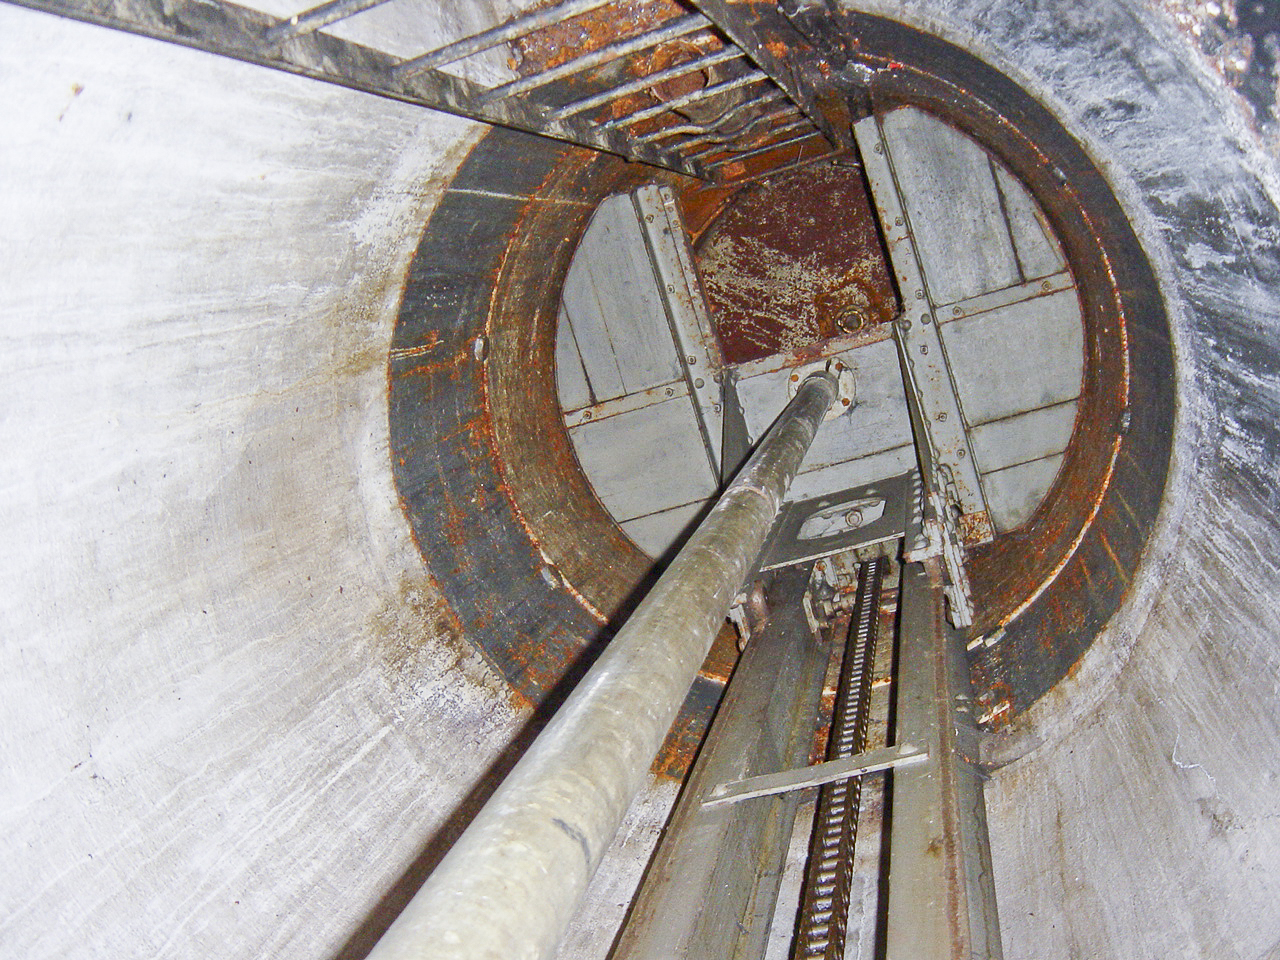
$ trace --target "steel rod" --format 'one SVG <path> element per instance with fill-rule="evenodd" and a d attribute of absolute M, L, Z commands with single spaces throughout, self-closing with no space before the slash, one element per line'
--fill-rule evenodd
<path fill-rule="evenodd" d="M 263 42 L 272 45 L 311 33 L 324 27 L 389 1 L 387 0 L 330 0 L 330 1 L 302 12 L 268 28 L 263 34 Z"/>
<path fill-rule="evenodd" d="M 555 6 L 540 9 L 514 18 L 504 23 L 476 34 L 461 38 L 429 52 L 405 61 L 396 67 L 394 72 L 397 79 L 427 70 L 450 64 L 508 41 L 522 37 L 605 5 L 613 0 L 569 0 Z"/>
<path fill-rule="evenodd" d="M 650 765 L 761 546 L 822 419 L 837 396 L 837 381 L 832 373 L 818 373 L 805 380 L 744 467 L 667 570 L 371 953 L 369 960 L 546 958 L 552 955 L 629 804 L 645 782 Z"/>
<path fill-rule="evenodd" d="M 632 94 L 648 90 L 658 84 L 729 61 L 743 58 L 745 54 L 737 48 L 731 46 L 713 52 L 702 57 L 674 65 L 604 91 L 600 93 L 574 101 L 552 111 L 548 115 L 550 120 L 560 120 L 603 105 Z"/>
<path fill-rule="evenodd" d="M 740 130 L 729 133 L 705 132 L 690 138 L 677 145 L 675 149 L 682 151 L 692 147 L 709 144 L 712 145 L 694 153 L 685 154 L 686 158 L 708 155 L 724 149 L 731 149 L 723 145 L 736 141 L 743 132 L 750 132 L 754 127 L 776 121 L 781 117 L 792 115 L 800 116 L 798 120 L 779 125 L 766 131 L 769 136 L 779 132 L 811 126 L 810 122 L 796 111 L 793 105 L 788 102 L 782 105 L 779 109 L 763 113 L 752 119 Z"/>
<path fill-rule="evenodd" d="M 747 73 L 698 90 L 663 103 L 636 111 L 601 125 L 601 130 L 610 131 L 624 128 L 684 106 L 747 86 L 770 81 L 764 73 L 753 69 Z M 741 106 L 746 106 L 757 101 L 761 102 L 786 96 L 782 90 L 774 90 L 762 97 L 758 97 Z"/>
<path fill-rule="evenodd" d="M 516 96 L 563 78 L 697 31 L 710 26 L 710 21 L 701 15 L 694 13 L 668 22 L 665 26 L 603 47 L 553 68 L 493 88 L 480 97 L 480 103 L 488 103 Z"/>
<path fill-rule="evenodd" d="M 767 144 L 721 159 L 713 161 L 706 165 L 708 170 L 714 169 L 732 162 L 743 160 L 766 154 L 775 150 L 805 142 L 821 135 L 820 131 L 815 129 L 808 133 L 795 137 Z"/>
<path fill-rule="evenodd" d="M 720 124 L 733 122 L 736 117 L 748 109 L 760 105 L 754 100 L 740 106 L 726 111 L 710 124 L 687 124 L 667 126 L 651 133 L 636 138 L 636 142 L 646 144 L 676 136 L 699 136 L 698 142 L 712 130 L 718 129 Z M 727 140 L 750 135 L 754 129 L 774 119 L 776 115 L 767 113 L 754 116 L 731 133 L 722 135 Z M 687 145 L 682 143 L 677 148 Z"/>

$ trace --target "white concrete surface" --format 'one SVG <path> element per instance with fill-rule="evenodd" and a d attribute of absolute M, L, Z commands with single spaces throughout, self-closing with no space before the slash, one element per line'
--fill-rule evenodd
<path fill-rule="evenodd" d="M 521 723 L 492 675 L 458 643 L 400 515 L 388 466 L 385 359 L 399 285 L 422 219 L 475 131 L 467 124 L 364 96 L 4 6 L 0 8 L 0 796 L 0 955 L 25 958 L 338 957 Z M 1178 331 L 1180 435 L 1166 517 L 1135 595 L 1070 679 L 1033 711 L 1024 755 L 998 774 L 988 794 L 1009 960 L 1174 957 L 1259 960 L 1280 948 L 1280 821 L 1276 814 L 1280 608 L 1275 494 L 1251 490 L 1250 469 L 1275 467 L 1278 384 L 1265 362 L 1277 343 L 1275 171 L 1250 142 L 1230 100 L 1182 53 L 1131 4 L 1101 0 L 1000 10 L 978 0 L 907 0 L 888 12 L 978 49 L 1040 95 L 1107 167 L 1158 265 Z M 655 792 L 637 811 L 566 950 L 600 957 L 665 804 Z M 1189 235 L 1197 209 L 1228 210 L 1222 232 Z"/>
<path fill-rule="evenodd" d="M 389 474 L 385 362 L 401 282 L 417 236 L 442 184 L 480 129 L 452 118 L 145 40 L 0 5 L 0 543 L 0 956 L 29 958 L 335 957 L 446 819 L 521 721 L 494 675 L 459 641 L 408 533 Z"/>

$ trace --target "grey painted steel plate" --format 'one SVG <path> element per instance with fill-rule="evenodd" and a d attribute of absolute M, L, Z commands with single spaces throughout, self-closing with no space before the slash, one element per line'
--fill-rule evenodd
<path fill-rule="evenodd" d="M 792 502 L 783 507 L 762 553 L 759 566 L 762 571 L 814 560 L 848 550 L 873 545 L 904 536 L 913 498 L 918 495 L 917 472 L 913 470 L 901 475 L 830 493 L 814 499 Z M 846 518 L 854 510 L 862 515 L 862 521 L 853 526 Z"/>

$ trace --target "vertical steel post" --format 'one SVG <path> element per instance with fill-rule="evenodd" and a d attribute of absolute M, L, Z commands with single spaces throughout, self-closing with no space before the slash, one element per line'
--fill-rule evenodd
<path fill-rule="evenodd" d="M 938 559 L 904 565 L 900 598 L 900 640 L 895 742 L 928 747 L 928 761 L 894 771 L 892 778 L 892 809 L 888 887 L 887 960 L 1002 960 L 980 775 L 975 765 L 976 735 L 971 721 L 968 677 L 962 647 L 944 623 L 941 569 Z"/>
<path fill-rule="evenodd" d="M 649 767 L 736 594 L 745 579 L 821 421 L 838 394 L 835 375 L 820 372 L 806 379 L 733 483 L 565 703 L 370 954 L 370 960 L 405 960 L 409 958 L 518 960 L 549 957 L 555 949 L 630 802 L 643 784 Z"/>

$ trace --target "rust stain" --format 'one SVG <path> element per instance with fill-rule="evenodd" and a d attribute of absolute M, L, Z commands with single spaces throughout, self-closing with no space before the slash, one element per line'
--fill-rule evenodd
<path fill-rule="evenodd" d="M 517 68 L 524 76 L 553 68 L 579 56 L 595 51 L 613 42 L 655 29 L 668 20 L 684 15 L 687 11 L 674 0 L 620 0 L 565 20 L 552 26 L 511 42 Z M 553 0 L 547 6 L 555 5 Z"/>
<path fill-rule="evenodd" d="M 744 190 L 729 199 L 716 219 L 706 230 L 696 251 L 711 312 L 727 363 L 742 363 L 785 352 L 800 352 L 836 338 L 889 322 L 897 312 L 897 302 L 864 182 L 858 170 L 827 165 L 798 170 Z"/>

